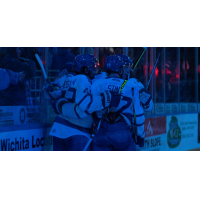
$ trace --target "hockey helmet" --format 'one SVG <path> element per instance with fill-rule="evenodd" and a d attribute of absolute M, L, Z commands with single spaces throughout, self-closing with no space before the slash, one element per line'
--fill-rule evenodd
<path fill-rule="evenodd" d="M 88 67 L 90 70 L 90 68 L 94 68 L 96 67 L 97 59 L 91 54 L 82 54 L 84 55 L 79 55 L 75 57 L 74 62 L 74 69 L 75 71 L 80 73 L 81 72 L 81 68 L 84 67 Z"/>
<path fill-rule="evenodd" d="M 105 61 L 104 67 L 106 72 L 110 72 L 108 71 L 114 72 L 118 72 L 121 66 L 122 67 L 124 64 L 123 60 L 118 56 L 116 55 L 112 56 L 108 56 Z"/>
<path fill-rule="evenodd" d="M 116 54 L 116 56 L 118 56 L 124 61 L 124 65 L 127 66 L 132 66 L 132 62 L 131 58 L 125 55 L 121 54 Z"/>
<path fill-rule="evenodd" d="M 63 67 L 60 71 L 60 72 L 65 69 L 67 69 L 68 72 L 72 72 L 74 69 L 74 64 L 71 62 L 67 62 L 67 63 L 63 65 Z"/>

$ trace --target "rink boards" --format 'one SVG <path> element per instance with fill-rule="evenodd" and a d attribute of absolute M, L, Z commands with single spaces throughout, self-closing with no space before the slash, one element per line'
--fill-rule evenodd
<path fill-rule="evenodd" d="M 141 150 L 146 151 L 180 151 L 196 149 L 200 148 L 200 134 L 198 129 L 198 125 L 200 121 L 200 115 L 197 113 L 193 113 L 189 114 L 169 115 L 168 116 L 160 117 L 146 118 L 145 123 L 145 131 L 146 135 L 145 140 L 145 145 L 143 149 Z"/>
<path fill-rule="evenodd" d="M 51 126 L 56 115 L 52 112 L 51 107 L 47 107 L 47 115 L 45 114 L 46 112 L 43 107 L 35 106 L 2 106 L 0 109 L 0 151 L 35 151 L 52 150 L 53 142 L 52 137 L 48 135 L 50 131 Z M 48 124 L 44 124 L 44 120 L 46 120 Z"/>
<path fill-rule="evenodd" d="M 16 107 L 0 107 L 0 151 L 10 151 L 27 150 L 31 151 L 52 150 L 52 143 L 53 145 L 52 137 L 48 136 L 50 129 L 52 123 L 55 117 L 55 113 L 51 109 L 51 107 L 48 108 L 47 113 L 47 122 L 49 123 L 48 127 L 42 124 L 40 120 L 44 118 L 43 114 L 38 106 L 20 106 Z M 145 124 L 144 125 L 146 135 L 145 140 L 145 145 L 142 151 L 179 151 L 196 149 L 200 148 L 200 126 L 197 125 L 200 123 L 200 114 L 196 113 L 191 113 L 189 114 L 180 114 L 163 116 L 151 117 L 146 116 Z"/>

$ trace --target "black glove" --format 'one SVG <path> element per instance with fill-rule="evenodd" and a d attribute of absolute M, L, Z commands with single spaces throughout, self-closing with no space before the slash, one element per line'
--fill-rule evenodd
<path fill-rule="evenodd" d="M 63 97 L 59 98 L 55 100 L 50 100 L 50 102 L 53 108 L 55 113 L 59 115 L 60 114 L 62 114 L 62 106 L 67 103 L 68 103 L 68 100 L 65 98 L 61 98 Z"/>

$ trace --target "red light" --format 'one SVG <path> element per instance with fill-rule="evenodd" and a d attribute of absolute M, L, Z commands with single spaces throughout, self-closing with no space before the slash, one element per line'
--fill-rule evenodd
<path fill-rule="evenodd" d="M 146 77 L 147 66 L 144 66 L 145 70 L 145 75 Z"/>
<path fill-rule="evenodd" d="M 176 78 L 179 78 L 179 75 L 177 73 Z"/>
<path fill-rule="evenodd" d="M 200 65 L 198 65 L 198 73 L 200 73 Z"/>
<path fill-rule="evenodd" d="M 171 71 L 170 70 L 166 68 L 166 74 L 171 74 Z"/>
<path fill-rule="evenodd" d="M 189 69 L 189 65 L 187 60 L 186 59 L 187 71 Z"/>
<path fill-rule="evenodd" d="M 155 74 L 156 72 L 156 76 L 158 76 L 159 71 L 157 67 L 156 66 Z"/>

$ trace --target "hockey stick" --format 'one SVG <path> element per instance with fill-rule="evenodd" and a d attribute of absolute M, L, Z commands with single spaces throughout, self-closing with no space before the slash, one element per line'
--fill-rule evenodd
<path fill-rule="evenodd" d="M 135 68 L 131 69 L 131 73 L 132 73 L 138 64 L 143 55 L 147 48 L 148 47 L 142 47 L 144 48 L 137 60 L 134 65 L 134 67 Z M 124 87 L 128 80 L 128 78 L 126 78 L 122 84 L 120 89 L 119 93 L 121 93 Z"/>
<path fill-rule="evenodd" d="M 44 67 L 40 58 L 38 54 L 35 54 L 35 56 L 42 70 L 44 77 L 46 81 L 53 89 L 54 91 L 55 89 L 48 79 L 47 76 L 46 72 L 45 71 Z"/>
<path fill-rule="evenodd" d="M 98 131 L 103 120 L 102 117 L 101 119 L 95 132 L 94 132 L 84 148 L 83 151 L 87 151 L 86 150 L 92 141 L 97 131 Z M 135 68 L 131 69 L 132 73 L 134 69 L 135 69 L 143 55 L 147 48 L 148 47 L 142 47 L 144 48 L 137 60 L 134 65 L 134 67 Z M 125 80 L 122 85 L 119 92 L 120 94 L 121 92 L 128 80 L 129 79 L 125 79 Z"/>
<path fill-rule="evenodd" d="M 102 121 L 102 117 L 98 125 L 98 126 L 92 134 L 90 138 L 84 148 L 83 151 L 86 151 L 88 147 L 92 141 L 95 136 L 96 133 L 99 129 Z"/>
<path fill-rule="evenodd" d="M 48 79 L 47 78 L 47 77 L 44 67 L 40 58 L 38 54 L 35 54 L 35 56 L 41 68 L 45 79 L 48 84 L 51 85 Z M 52 85 L 52 87 L 53 87 L 53 86 Z"/>
<path fill-rule="evenodd" d="M 148 88 L 153 75 L 158 61 L 163 48 L 163 46 L 160 51 L 157 59 L 152 72 L 148 83 L 146 89 L 147 91 Z"/>
<path fill-rule="evenodd" d="M 153 75 L 158 61 L 162 51 L 162 47 L 160 51 L 157 59 L 152 72 L 148 83 L 146 89 L 147 91 L 148 88 Z M 137 139 L 136 135 L 133 135 L 133 137 L 136 144 Z M 135 113 L 134 111 L 134 120 L 136 123 L 136 118 Z M 135 130 L 135 134 L 137 130 L 136 131 L 136 127 L 134 124 Z"/>
<path fill-rule="evenodd" d="M 148 47 L 143 47 L 143 51 L 142 51 L 134 65 L 133 65 L 134 67 L 135 68 L 131 69 L 131 71 L 132 73 L 138 64 L 141 58 L 145 52 L 147 48 Z"/>

